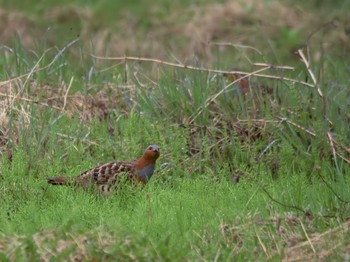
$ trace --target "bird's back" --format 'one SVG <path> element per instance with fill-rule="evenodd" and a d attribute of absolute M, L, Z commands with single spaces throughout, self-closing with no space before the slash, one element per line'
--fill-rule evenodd
<path fill-rule="evenodd" d="M 129 180 L 135 180 L 136 172 L 133 162 L 124 161 L 126 162 L 111 162 L 95 167 L 84 172 L 75 178 L 75 183 L 82 186 L 86 188 L 94 184 L 98 185 L 101 190 L 103 191 L 113 185 L 117 184 L 117 183 L 121 176 L 125 176 Z"/>

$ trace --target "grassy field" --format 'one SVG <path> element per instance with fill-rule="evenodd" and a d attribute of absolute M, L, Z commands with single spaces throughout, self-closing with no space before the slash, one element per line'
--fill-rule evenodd
<path fill-rule="evenodd" d="M 64 2 L 1 1 L 0 18 L 7 23 L 6 30 L 0 26 L 2 37 L 0 72 L 0 261 L 242 261 L 253 260 L 264 261 L 347 260 L 350 252 L 349 225 L 350 104 L 349 23 L 346 10 L 350 7 L 346 1 L 333 1 L 333 7 L 324 1 L 295 2 L 285 1 L 219 1 L 214 4 L 204 1 L 160 1 L 152 5 L 147 1 L 138 4 L 122 1 L 82 1 Z M 109 161 L 137 159 L 152 142 L 162 147 L 154 177 L 144 188 L 125 187 L 108 197 L 73 188 L 48 186 L 45 178 L 63 175 L 75 176 L 95 165 Z M 102 59 L 95 56 L 122 56 L 122 59 Z"/>

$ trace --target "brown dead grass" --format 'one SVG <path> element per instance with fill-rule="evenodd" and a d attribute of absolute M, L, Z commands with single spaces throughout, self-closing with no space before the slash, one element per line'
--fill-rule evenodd
<path fill-rule="evenodd" d="M 59 261 L 73 261 L 77 262 L 84 261 L 89 261 L 90 255 L 86 247 L 86 242 L 88 241 L 88 237 L 83 235 L 75 235 L 67 233 L 64 237 L 58 235 L 56 231 L 45 230 L 37 233 L 32 236 L 34 244 L 34 250 L 30 250 L 40 257 L 40 261 L 48 262 L 66 252 L 66 258 Z M 6 236 L 0 239 L 0 252 L 6 255 L 7 258 L 11 261 L 16 261 L 21 258 L 28 257 L 28 249 L 33 247 L 28 247 L 28 241 L 24 235 L 14 235 L 12 236 Z"/>
<path fill-rule="evenodd" d="M 33 46 L 35 41 L 39 35 L 39 29 L 33 19 L 31 19 L 22 13 L 21 12 L 11 11 L 5 10 L 0 8 L 0 34 L 1 44 L 9 43 L 14 36 L 14 35 L 18 34 L 24 46 L 28 48 Z"/>
<path fill-rule="evenodd" d="M 110 119 L 110 116 L 114 113 L 121 115 L 127 115 L 135 104 L 132 98 L 134 87 L 129 85 L 119 85 L 112 83 L 107 83 L 99 87 L 99 91 L 86 94 L 81 92 L 69 93 L 69 84 L 62 82 L 57 84 L 57 86 L 52 86 L 44 84 L 38 84 L 34 79 L 29 82 L 30 88 L 24 87 L 22 82 L 11 81 L 0 86 L 0 156 L 5 155 L 7 159 L 12 160 L 13 150 L 18 147 L 19 135 L 22 130 L 30 126 L 33 119 L 38 117 L 31 111 L 32 106 L 37 106 L 42 109 L 49 108 L 55 109 L 58 113 L 67 115 L 69 117 L 79 117 L 81 121 L 86 121 L 95 118 L 102 120 Z M 111 126 L 109 132 L 114 132 Z M 16 116 L 11 119 L 12 114 Z M 14 87 L 16 83 L 17 87 Z"/>
<path fill-rule="evenodd" d="M 102 30 L 91 36 L 90 30 L 84 29 L 82 34 L 83 38 L 87 38 L 92 37 L 96 47 L 96 53 L 100 54 L 104 52 L 106 43 L 108 43 L 107 54 L 112 55 L 122 55 L 131 53 L 136 55 L 147 56 L 152 56 L 156 55 L 161 58 L 167 57 L 170 50 L 175 54 L 185 58 L 195 54 L 206 60 L 213 58 L 213 50 L 211 42 L 230 42 L 242 44 L 255 44 L 256 38 L 273 39 L 279 36 L 279 27 L 284 26 L 300 30 L 302 30 L 311 24 L 314 18 L 311 14 L 303 13 L 296 8 L 288 7 L 276 2 L 270 5 L 266 5 L 264 0 L 249 0 L 244 3 L 245 6 L 251 6 L 251 10 L 245 7 L 238 1 L 229 1 L 223 4 L 212 4 L 200 6 L 193 6 L 185 10 L 174 10 L 165 19 L 160 19 L 155 16 L 150 18 L 153 20 L 153 26 L 142 39 L 137 38 L 139 29 L 133 21 L 132 16 L 125 16 L 121 23 L 122 32 L 116 33 L 110 27 Z"/>
<path fill-rule="evenodd" d="M 290 247 L 286 247 L 284 251 L 284 257 L 283 261 L 289 262 L 294 261 L 327 261 L 332 254 L 338 254 L 338 258 L 345 257 L 349 256 L 350 248 L 349 244 L 346 245 L 346 237 L 348 233 L 350 225 L 350 221 L 346 221 L 346 222 L 339 225 L 338 227 L 330 229 L 322 233 L 314 233 L 310 235 L 308 240 L 301 241 Z"/>
<path fill-rule="evenodd" d="M 327 20 L 320 20 L 317 14 L 307 13 L 296 5 L 290 6 L 277 1 L 268 3 L 263 0 L 249 0 L 242 3 L 238 1 L 231 1 L 221 4 L 194 5 L 184 10 L 173 10 L 165 18 L 157 16 L 157 7 L 151 7 L 155 10 L 149 10 L 149 16 L 152 26 L 145 32 L 132 14 L 125 12 L 118 19 L 118 25 L 122 30 L 117 30 L 111 25 L 102 25 L 94 11 L 86 7 L 70 5 L 61 7 L 54 7 L 50 9 L 39 19 L 35 22 L 19 12 L 0 10 L 0 36 L 6 44 L 16 32 L 20 35 L 26 47 L 32 46 L 40 31 L 48 29 L 41 26 L 46 23 L 51 24 L 64 25 L 68 23 L 74 23 L 82 40 L 90 52 L 90 43 L 94 43 L 94 53 L 98 55 L 123 55 L 127 54 L 165 58 L 169 56 L 170 51 L 182 60 L 196 54 L 206 61 L 210 61 L 213 57 L 213 50 L 219 48 L 213 47 L 212 42 L 227 42 L 246 45 L 252 45 L 260 49 L 264 52 L 271 52 L 271 47 L 267 41 L 281 40 L 280 28 L 285 27 L 299 31 L 301 36 L 300 45 L 308 43 L 316 45 L 320 52 L 334 51 L 340 46 L 345 48 L 350 46 L 349 21 L 340 17 L 331 17 Z M 219 47 L 220 51 L 226 50 L 231 47 Z M 53 39 L 54 46 L 58 43 L 58 39 Z M 40 35 L 46 35 L 42 31 Z"/>
<path fill-rule="evenodd" d="M 64 233 L 60 233 L 55 230 L 42 230 L 28 238 L 28 236 L 22 235 L 0 235 L 0 254 L 3 254 L 10 261 L 17 261 L 24 257 L 31 259 L 39 257 L 41 261 L 47 262 L 52 260 L 80 262 L 85 261 L 112 261 L 109 256 L 113 257 L 117 256 L 122 261 L 137 260 L 137 256 L 133 254 L 133 250 L 118 254 L 113 254 L 113 250 L 131 247 L 133 244 L 128 236 L 118 237 L 113 236 L 109 233 L 105 232 L 88 232 L 85 234 L 76 234 L 68 232 Z M 146 249 L 149 247 L 141 247 Z"/>
<path fill-rule="evenodd" d="M 250 223 L 246 224 L 238 223 L 222 223 L 219 228 L 223 242 L 227 245 L 237 246 L 238 250 L 233 253 L 239 252 L 244 245 L 246 229 L 255 227 L 256 238 L 260 239 L 257 243 L 257 248 L 254 252 L 264 252 L 266 258 L 271 258 L 277 255 L 282 257 L 282 261 L 290 262 L 291 261 L 327 261 L 331 258 L 346 258 L 349 254 L 349 248 L 347 236 L 349 230 L 350 222 L 348 221 L 342 223 L 337 227 L 332 228 L 324 232 L 317 232 L 314 227 L 314 221 L 309 218 L 303 218 L 289 213 L 284 217 L 276 216 L 266 220 L 261 218 L 257 215 L 252 216 Z"/>
<path fill-rule="evenodd" d="M 221 246 L 234 248 L 231 255 L 235 256 L 248 251 L 243 249 L 245 241 L 251 242 L 251 238 L 257 238 L 256 247 L 252 251 L 261 257 L 272 258 L 277 256 L 282 258 L 282 261 L 326 261 L 332 258 L 344 258 L 348 256 L 350 251 L 350 245 L 346 244 L 350 224 L 349 220 L 336 227 L 323 232 L 315 232 L 312 221 L 301 218 L 292 214 L 288 214 L 284 217 L 272 217 L 268 219 L 264 219 L 255 214 L 249 219 L 250 223 L 243 223 L 239 221 L 228 223 L 223 222 L 219 225 L 218 230 L 221 237 Z M 15 261 L 21 257 L 28 257 L 28 252 L 40 257 L 40 261 L 50 261 L 55 258 L 61 261 L 102 261 L 109 260 L 108 254 L 113 255 L 112 251 L 117 246 L 126 248 L 120 256 L 128 260 L 134 260 L 138 257 L 133 254 L 133 250 L 127 248 L 138 247 L 137 243 L 126 237 L 118 239 L 107 233 L 88 232 L 87 234 L 60 233 L 54 230 L 44 230 L 34 234 L 31 238 L 33 243 L 24 235 L 0 235 L 0 253 L 4 254 L 10 261 Z M 201 235 L 195 232 L 201 240 L 204 246 L 208 245 L 213 237 L 211 233 L 204 229 Z M 202 250 L 200 246 L 192 245 L 194 252 Z M 305 226 L 305 232 L 301 228 L 301 224 Z M 253 227 L 255 234 L 251 234 Z"/>
<path fill-rule="evenodd" d="M 12 110 L 16 111 L 19 116 L 18 118 L 24 120 L 24 124 L 28 125 L 32 116 L 29 115 L 30 110 L 26 107 L 36 104 L 43 108 L 50 107 L 67 114 L 69 116 L 76 115 L 80 115 L 82 121 L 97 117 L 102 120 L 108 117 L 115 109 L 120 113 L 127 113 L 134 104 L 131 97 L 133 86 L 127 85 L 117 85 L 113 83 L 108 83 L 101 87 L 99 87 L 99 91 L 95 93 L 84 94 L 80 92 L 69 94 L 69 89 L 68 84 L 63 82 L 55 86 L 51 86 L 44 84 L 40 85 L 34 80 L 30 82 L 31 87 L 21 91 L 13 87 L 13 83 L 11 83 L 0 86 L 0 103 L 1 107 L 0 116 L 0 122 L 1 126 L 9 126 L 9 112 Z"/>

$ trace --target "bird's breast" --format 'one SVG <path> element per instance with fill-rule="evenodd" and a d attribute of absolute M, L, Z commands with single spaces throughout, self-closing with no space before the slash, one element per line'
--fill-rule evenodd
<path fill-rule="evenodd" d="M 146 180 L 150 179 L 153 174 L 155 166 L 156 165 L 153 164 L 149 165 L 141 169 L 137 170 L 137 172 L 138 176 L 139 176 Z"/>

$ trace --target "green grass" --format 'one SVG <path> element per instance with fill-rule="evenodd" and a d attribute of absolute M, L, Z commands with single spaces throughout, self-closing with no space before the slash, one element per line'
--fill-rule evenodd
<path fill-rule="evenodd" d="M 51 187 L 46 185 L 45 177 L 57 175 L 54 167 L 50 167 L 44 172 L 26 177 L 20 174 L 27 160 L 25 154 L 18 152 L 13 162 L 19 164 L 10 168 L 2 167 L 3 176 L 1 194 L 2 201 L 0 221 L 2 226 L 1 234 L 11 236 L 23 236 L 32 246 L 22 251 L 32 256 L 37 255 L 38 250 L 48 246 L 55 252 L 55 247 L 59 246 L 58 239 L 74 240 L 74 236 L 86 236 L 88 240 L 82 244 L 89 250 L 84 255 L 91 257 L 107 256 L 111 259 L 134 257 L 143 260 L 175 260 L 207 258 L 212 259 L 219 253 L 219 259 L 232 260 L 232 252 L 241 245 L 236 255 L 237 259 L 267 258 L 257 242 L 257 235 L 260 235 L 267 248 L 267 252 L 274 257 L 281 257 L 285 239 L 277 232 L 275 223 L 269 219 L 280 217 L 285 220 L 285 212 L 290 210 L 272 202 L 259 188 L 261 184 L 244 180 L 236 186 L 228 179 L 226 172 L 219 173 L 216 179 L 204 174 L 200 177 L 190 179 L 186 173 L 184 178 L 179 178 L 175 174 L 184 171 L 177 165 L 165 173 L 159 167 L 155 178 L 143 189 L 127 188 L 108 198 L 86 192 L 82 190 L 65 187 Z M 326 214 L 337 208 L 338 202 L 324 185 L 308 181 L 302 176 L 286 176 L 274 182 L 266 173 L 260 180 L 270 184 L 267 188 L 271 195 L 288 204 L 306 208 L 312 212 Z M 317 232 L 336 225 L 336 221 L 328 220 L 327 224 L 322 219 L 316 223 L 305 222 L 308 230 Z M 76 175 L 79 169 L 83 170 L 89 164 L 82 164 L 78 167 L 68 165 L 65 175 Z M 107 234 L 110 239 L 107 247 L 99 246 L 97 238 L 101 234 Z M 5 254 L 21 261 L 21 256 L 12 253 L 25 248 L 20 246 L 13 250 L 5 249 Z M 28 237 L 37 233 L 43 235 L 41 242 L 35 243 Z M 300 223 L 292 230 L 301 234 Z M 54 233 L 54 239 L 44 237 L 48 232 Z M 160 176 L 173 177 L 165 182 Z M 270 235 L 276 235 L 275 243 L 270 239 Z M 253 246 L 257 248 L 254 255 L 250 251 Z M 78 246 L 71 244 L 75 253 Z M 66 255 L 58 253 L 57 259 Z M 126 241 L 131 243 L 118 246 Z M 301 212 L 291 211 L 296 215 Z"/>
<path fill-rule="evenodd" d="M 289 239 L 277 231 L 275 219 L 279 218 L 289 227 L 286 211 L 304 221 L 309 232 L 320 232 L 337 225 L 335 218 L 346 216 L 348 207 L 340 202 L 325 184 L 321 183 L 318 176 L 307 177 L 308 162 L 301 162 L 301 157 L 288 162 L 288 153 L 295 156 L 286 145 L 280 154 L 287 158 L 281 165 L 280 177 L 276 180 L 263 165 L 250 168 L 249 175 L 256 178 L 243 177 L 236 186 L 232 183 L 228 169 L 217 164 L 213 174 L 188 171 L 187 163 L 191 161 L 184 155 L 185 135 L 180 128 L 167 128 L 159 123 L 155 124 L 146 117 L 131 115 L 113 123 L 119 134 L 113 138 L 108 131 L 108 123 L 92 121 L 89 132 L 73 119 L 63 117 L 51 125 L 44 148 L 40 146 L 39 135 L 30 147 L 20 144 L 10 163 L 4 158 L 1 170 L 1 232 L 7 245 L 0 251 L 13 260 L 20 260 L 23 255 L 35 260 L 42 256 L 54 257 L 59 260 L 73 254 L 83 254 L 86 258 L 125 259 L 155 260 L 214 259 L 216 255 L 223 260 L 231 260 L 233 255 L 237 260 L 256 259 L 266 259 L 266 254 L 276 258 L 283 256 L 283 247 Z M 152 142 L 162 144 L 162 153 L 155 176 L 145 188 L 126 188 L 108 198 L 78 189 L 48 186 L 45 178 L 60 175 L 74 176 L 98 162 L 105 162 L 112 159 L 135 158 L 142 152 L 141 148 Z M 75 141 L 57 136 L 58 130 L 71 134 L 90 133 L 87 139 L 100 144 L 88 148 L 81 139 Z M 303 212 L 276 204 L 260 188 L 265 188 L 274 198 L 288 206 L 293 205 L 310 212 L 316 217 L 310 222 L 302 218 Z M 336 182 L 330 182 L 333 188 L 345 199 L 349 192 Z M 328 163 L 322 163 L 321 168 L 323 176 L 332 176 L 333 167 Z M 299 236 L 301 241 L 305 240 L 300 223 L 288 229 Z M 67 250 L 61 250 L 62 241 L 68 241 Z M 265 254 L 259 243 L 258 235 L 267 250 Z M 246 163 L 232 160 L 237 167 Z M 101 245 L 101 234 L 107 243 Z M 326 219 L 322 216 L 333 216 L 335 219 Z M 40 253 L 44 249 L 52 250 L 47 253 Z M 16 247 L 17 240 L 24 244 Z M 208 161 L 218 161 L 214 159 L 202 159 Z M 22 141 L 30 141 L 27 136 Z M 169 168 L 164 168 L 165 162 Z M 250 252 L 254 246 L 255 252 Z"/>

